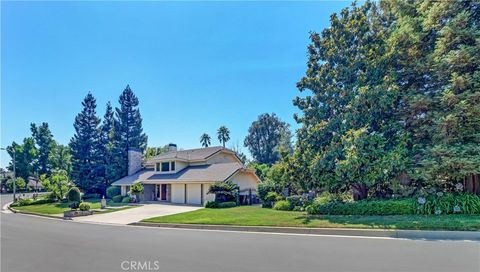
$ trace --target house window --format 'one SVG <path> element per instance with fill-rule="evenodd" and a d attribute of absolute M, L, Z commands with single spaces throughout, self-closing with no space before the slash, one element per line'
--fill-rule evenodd
<path fill-rule="evenodd" d="M 160 171 L 160 163 L 156 163 L 155 170 L 156 171 Z"/>
<path fill-rule="evenodd" d="M 169 170 L 169 164 L 171 163 L 167 162 L 162 162 L 161 165 L 161 171 L 164 172 L 168 172 Z"/>
<path fill-rule="evenodd" d="M 175 161 L 173 161 L 172 160 L 171 165 L 170 171 L 175 171 Z"/>

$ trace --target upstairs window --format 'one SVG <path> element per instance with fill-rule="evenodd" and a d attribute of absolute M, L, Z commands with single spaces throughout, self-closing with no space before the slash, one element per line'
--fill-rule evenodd
<path fill-rule="evenodd" d="M 160 163 L 156 163 L 155 170 L 156 171 L 160 171 Z"/>
<path fill-rule="evenodd" d="M 167 162 L 162 162 L 161 165 L 161 171 L 164 172 L 168 172 L 169 170 L 169 164 L 171 163 Z"/>
<path fill-rule="evenodd" d="M 175 161 L 173 161 L 172 160 L 171 165 L 170 171 L 175 171 Z"/>

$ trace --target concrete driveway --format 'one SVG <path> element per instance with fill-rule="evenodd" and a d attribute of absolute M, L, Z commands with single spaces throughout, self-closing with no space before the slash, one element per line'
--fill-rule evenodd
<path fill-rule="evenodd" d="M 180 213 L 197 210 L 204 207 L 198 206 L 177 205 L 169 204 L 158 204 L 144 204 L 141 206 L 133 208 L 109 213 L 93 215 L 89 216 L 77 217 L 73 219 L 74 221 L 85 222 L 99 223 L 114 224 L 122 224 L 124 225 L 140 221 L 144 219 L 155 217 Z"/>

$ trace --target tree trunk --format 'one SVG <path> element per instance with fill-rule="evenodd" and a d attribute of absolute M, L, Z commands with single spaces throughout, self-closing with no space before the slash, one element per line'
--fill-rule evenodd
<path fill-rule="evenodd" d="M 480 195 L 480 175 L 477 175 L 473 174 L 466 177 L 465 176 L 464 183 L 464 188 L 466 192 L 472 193 Z"/>
<path fill-rule="evenodd" d="M 356 201 L 361 200 L 367 198 L 368 194 L 368 189 L 366 185 L 362 183 L 355 183 L 351 185 L 352 191 L 352 195 L 354 200 Z"/>

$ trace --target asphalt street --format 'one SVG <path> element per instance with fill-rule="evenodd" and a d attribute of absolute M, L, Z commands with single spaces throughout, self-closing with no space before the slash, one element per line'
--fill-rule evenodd
<path fill-rule="evenodd" d="M 1 272 L 37 271 L 223 271 L 418 271 L 480 271 L 480 243 L 457 241 L 436 241 L 315 236 L 188 230 L 90 224 L 44 218 L 26 215 L 1 213 Z M 7 202 L 2 199 L 2 205 Z"/>

